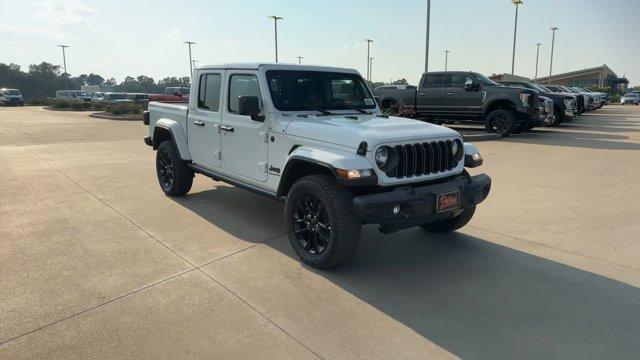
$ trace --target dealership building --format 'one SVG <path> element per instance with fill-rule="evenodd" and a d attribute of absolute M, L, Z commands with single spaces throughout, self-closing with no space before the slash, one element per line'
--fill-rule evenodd
<path fill-rule="evenodd" d="M 541 84 L 551 84 L 568 86 L 585 87 L 595 86 L 602 87 L 610 86 L 614 89 L 620 92 L 626 92 L 628 85 L 628 80 L 625 78 L 619 78 L 614 71 L 610 69 L 607 65 L 603 64 L 604 65 L 596 67 L 554 75 L 550 77 L 539 77 L 537 82 Z"/>

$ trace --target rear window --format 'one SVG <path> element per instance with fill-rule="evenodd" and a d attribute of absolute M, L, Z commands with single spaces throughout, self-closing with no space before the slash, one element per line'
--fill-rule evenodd
<path fill-rule="evenodd" d="M 446 79 L 446 75 L 427 75 L 423 85 L 423 87 L 430 88 L 432 88 L 445 87 Z"/>

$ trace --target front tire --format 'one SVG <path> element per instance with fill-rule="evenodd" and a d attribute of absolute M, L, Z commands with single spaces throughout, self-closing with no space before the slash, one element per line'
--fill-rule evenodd
<path fill-rule="evenodd" d="M 361 223 L 353 211 L 352 204 L 352 195 L 349 190 L 338 185 L 331 175 L 311 175 L 302 178 L 295 182 L 288 194 L 285 207 L 285 221 L 290 243 L 296 253 L 302 261 L 310 266 L 321 269 L 331 268 L 343 263 L 351 257 L 355 251 L 359 242 L 361 229 Z"/>
<path fill-rule="evenodd" d="M 475 212 L 475 206 L 471 206 L 465 209 L 464 209 L 462 213 L 454 217 L 420 225 L 423 229 L 429 232 L 437 233 L 441 233 L 454 231 L 463 227 L 470 221 L 473 216 Z"/>
<path fill-rule="evenodd" d="M 492 133 L 497 133 L 501 135 L 501 137 L 506 137 L 510 135 L 517 127 L 517 123 L 515 117 L 511 111 L 502 109 L 494 110 L 488 114 L 485 120 L 485 128 L 487 132 Z"/>
<path fill-rule="evenodd" d="M 188 168 L 187 163 L 180 159 L 177 150 L 174 146 L 172 141 L 166 140 L 159 145 L 156 155 L 156 170 L 159 183 L 164 193 L 170 196 L 183 196 L 188 193 L 191 188 L 193 182 L 194 172 Z"/>

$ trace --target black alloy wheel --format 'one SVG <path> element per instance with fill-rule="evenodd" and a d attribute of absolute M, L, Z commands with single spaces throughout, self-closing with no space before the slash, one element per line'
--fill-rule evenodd
<path fill-rule="evenodd" d="M 321 254 L 328 248 L 332 235 L 331 226 L 327 210 L 318 197 L 310 193 L 304 193 L 296 202 L 293 214 L 293 220 L 292 224 L 295 237 L 298 242 L 303 249 L 310 254 L 315 255 Z"/>
<path fill-rule="evenodd" d="M 160 179 L 161 185 L 164 189 L 171 189 L 173 184 L 175 175 L 172 163 L 167 152 L 160 152 L 158 155 L 158 174 Z"/>

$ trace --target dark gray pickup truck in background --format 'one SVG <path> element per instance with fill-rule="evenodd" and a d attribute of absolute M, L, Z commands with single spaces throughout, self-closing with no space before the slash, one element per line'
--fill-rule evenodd
<path fill-rule="evenodd" d="M 374 92 L 382 108 L 398 113 L 404 116 L 409 116 L 428 121 L 443 122 L 479 122 L 484 124 L 487 132 L 494 132 L 504 136 L 523 131 L 542 124 L 538 116 L 539 106 L 539 97 L 537 91 L 520 87 L 503 86 L 478 73 L 452 71 L 448 72 L 432 72 L 423 74 L 417 89 L 391 89 L 383 87 L 377 88 Z"/>

